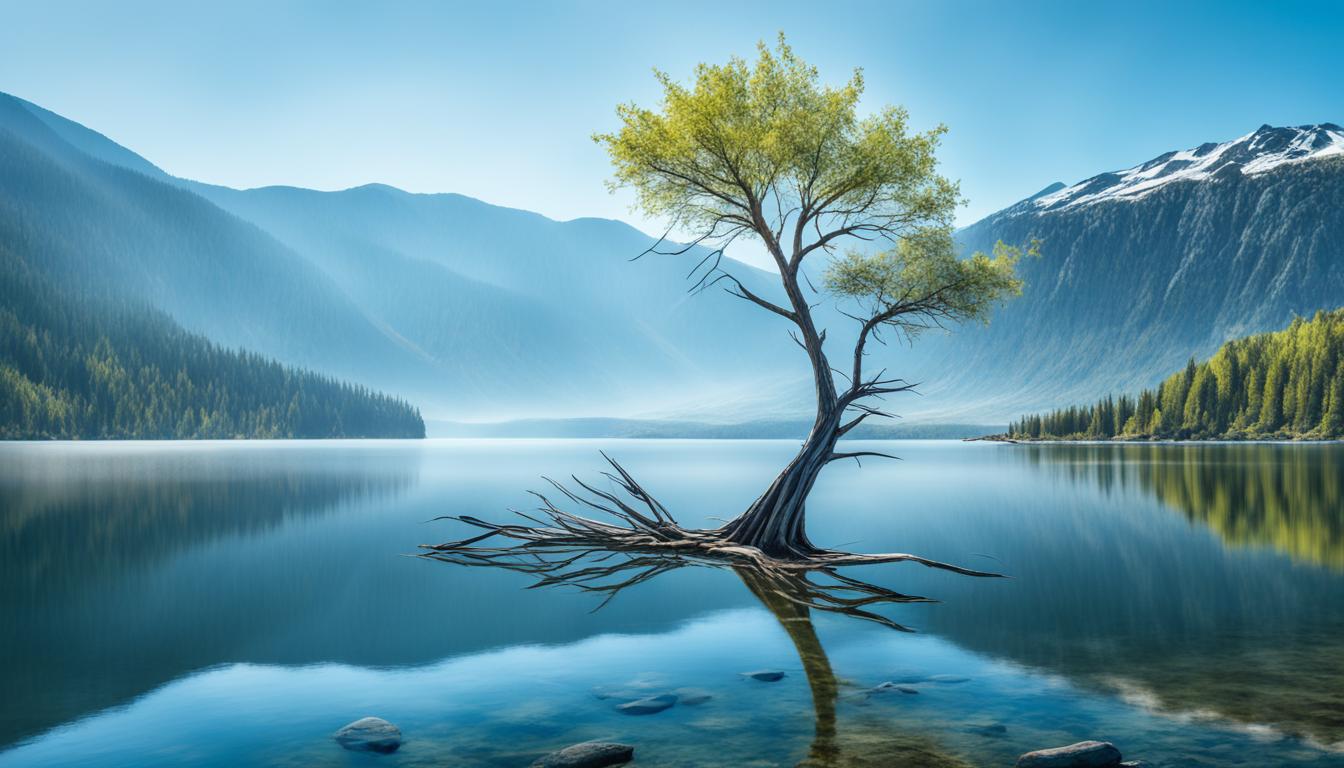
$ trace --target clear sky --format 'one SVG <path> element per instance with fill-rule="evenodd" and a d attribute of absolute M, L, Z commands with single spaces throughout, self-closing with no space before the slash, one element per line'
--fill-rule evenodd
<path fill-rule="evenodd" d="M 563 219 L 585 216 L 623 218 L 651 231 L 656 226 L 630 214 L 628 197 L 606 193 L 607 162 L 589 135 L 615 126 L 613 107 L 618 101 L 656 102 L 652 66 L 686 78 L 695 62 L 753 55 L 755 42 L 785 30 L 796 50 L 832 81 L 843 81 L 855 65 L 865 68 L 868 106 L 903 103 L 919 128 L 945 123 L 950 129 L 941 154 L 947 175 L 959 179 L 970 202 L 960 217 L 964 225 L 1058 180 L 1067 182 L 1140 162 L 1164 151 L 1240 136 L 1259 126 L 1344 121 L 1344 2 L 933 2 L 579 2 L 565 3 L 333 2 L 85 2 L 0 0 L 0 90 L 21 96 L 107 134 L 176 175 L 238 187 L 285 184 L 332 190 L 377 181 L 417 192 L 453 191 Z"/>

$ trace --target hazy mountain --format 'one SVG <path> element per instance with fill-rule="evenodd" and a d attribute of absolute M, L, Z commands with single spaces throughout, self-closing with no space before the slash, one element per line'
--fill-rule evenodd
<path fill-rule="evenodd" d="M 332 193 L 278 186 L 242 191 L 177 179 L 91 130 L 17 99 L 7 98 L 0 127 L 23 131 L 9 141 L 26 146 L 31 167 L 5 170 L 4 185 L 19 205 L 36 210 L 41 235 L 70 228 L 57 217 L 78 212 L 76 231 L 60 236 L 78 245 L 124 223 L 108 212 L 112 198 L 126 198 L 148 232 L 183 229 L 183 215 L 165 206 L 163 221 L 155 220 L 150 193 L 169 205 L 193 211 L 195 229 L 226 231 L 231 240 L 214 250 L 204 246 L 185 259 L 157 258 L 184 247 L 190 232 L 169 246 L 139 243 L 125 232 L 113 239 L 125 249 L 105 248 L 70 267 L 77 276 L 106 268 L 124 292 L 144 296 L 188 327 L 218 339 L 395 391 L 436 415 L 463 418 L 590 413 L 616 414 L 729 410 L 776 381 L 785 389 L 806 380 L 780 323 L 720 291 L 688 296 L 688 258 L 649 256 L 630 263 L 652 240 L 620 222 L 592 219 L 562 222 L 456 195 L 415 195 L 377 184 Z M 231 291 L 230 276 L 265 293 L 265 312 Z M 760 292 L 771 293 L 770 276 L 740 264 L 736 271 Z M 68 178 L 67 191 L 45 197 L 27 191 L 53 177 Z M 261 275 L 256 262 L 268 264 L 275 274 Z M 293 308 L 302 316 L 274 317 Z M 323 316 L 301 305 L 315 302 Z"/>
<path fill-rule="evenodd" d="M 187 333 L 162 313 L 135 302 L 110 300 L 86 293 L 67 293 L 52 286 L 51 280 L 0 242 L 0 439 L 146 439 L 423 437 L 426 430 L 419 414 L 405 402 L 306 371 L 288 367 L 254 353 L 224 349 L 198 335 Z"/>
<path fill-rule="evenodd" d="M 1013 243 L 1041 237 L 1043 257 L 1023 265 L 1027 293 L 995 315 L 992 326 L 960 334 L 940 348 L 942 370 L 965 370 L 967 374 L 947 396 L 976 402 L 975 409 L 1000 417 L 1017 409 L 1051 407 L 1150 386 L 1193 356 L 1206 357 L 1229 339 L 1283 327 L 1293 318 L 1344 304 L 1344 129 L 1332 124 L 1290 128 L 1263 127 L 1238 139 L 1165 154 L 1127 170 L 1102 174 L 1069 186 L 1057 184 L 960 232 L 968 248 L 989 248 L 997 238 Z"/>
<path fill-rule="evenodd" d="M 18 100 L 0 94 L 0 241 L 63 290 L 122 300 L 137 300 L 166 312 L 184 327 L 228 346 L 238 346 L 335 375 L 385 383 L 364 375 L 377 370 L 399 370 L 425 381 L 433 380 L 432 370 L 375 324 L 319 269 L 252 224 L 231 215 L 198 196 L 121 164 L 126 155 L 107 149 L 94 156 L 66 141 Z M 97 145 L 83 133 L 81 147 Z M 116 158 L 116 165 L 98 157 Z"/>
<path fill-rule="evenodd" d="M 533 213 L 490 205 L 464 196 L 413 194 L 377 184 L 332 193 L 282 187 L 242 191 L 201 185 L 198 191 L 224 208 L 259 224 L 330 274 L 365 311 L 435 359 L 471 361 L 473 374 L 497 396 L 502 382 L 515 381 L 512 402 L 494 401 L 501 414 L 531 411 L 554 414 L 575 403 L 593 413 L 648 411 L 651 403 L 692 410 L 707 396 L 757 388 L 772 375 L 802 378 L 802 362 L 790 356 L 791 344 L 780 322 L 717 290 L 690 296 L 686 277 L 694 259 L 649 254 L 632 262 L 651 242 L 649 237 L 620 222 L 598 219 L 557 222 Z M 771 276 L 744 265 L 735 265 L 736 273 L 762 293 L 773 293 Z"/>

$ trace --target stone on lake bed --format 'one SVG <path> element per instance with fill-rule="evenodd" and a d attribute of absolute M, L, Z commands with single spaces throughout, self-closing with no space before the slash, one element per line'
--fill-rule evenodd
<path fill-rule="evenodd" d="M 784 678 L 786 674 L 782 671 L 774 670 L 757 670 L 755 671 L 741 673 L 744 677 L 763 682 L 775 682 Z"/>
<path fill-rule="evenodd" d="M 975 725 L 965 728 L 967 732 L 978 735 L 991 738 L 1001 738 L 1007 735 L 1007 726 L 1000 724 L 990 724 L 986 725 Z"/>
<path fill-rule="evenodd" d="M 1121 764 L 1122 756 L 1119 750 L 1110 742 L 1085 741 L 1066 746 L 1029 752 L 1020 756 L 1015 764 L 1017 768 L 1113 768 Z"/>
<path fill-rule="evenodd" d="M 919 694 L 919 690 L 911 686 L 898 684 L 893 682 L 884 682 L 870 690 L 871 693 L 881 693 L 898 692 L 903 694 L 912 695 Z"/>
<path fill-rule="evenodd" d="M 661 712 L 675 705 L 679 699 L 676 695 L 668 694 L 664 694 L 635 700 L 617 706 L 617 710 L 627 715 L 646 715 Z"/>
<path fill-rule="evenodd" d="M 677 704 L 687 706 L 697 706 L 707 702 L 714 698 L 713 694 L 702 689 L 692 688 L 679 688 L 671 692 L 677 696 Z"/>
<path fill-rule="evenodd" d="M 633 759 L 634 747 L 624 744 L 601 742 L 587 742 L 573 745 L 544 756 L 533 763 L 531 768 L 602 768 L 626 763 Z"/>
<path fill-rule="evenodd" d="M 1132 761 L 1124 761 L 1119 764 L 1120 768 L 1154 768 L 1153 764 L 1145 760 L 1134 760 Z"/>
<path fill-rule="evenodd" d="M 401 744 L 402 737 L 398 727 L 387 721 L 377 717 L 365 717 L 341 727 L 333 736 L 339 745 L 348 750 L 387 753 L 395 752 Z"/>

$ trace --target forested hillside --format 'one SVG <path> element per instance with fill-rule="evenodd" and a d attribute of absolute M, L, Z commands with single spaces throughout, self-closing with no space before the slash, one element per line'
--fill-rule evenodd
<path fill-rule="evenodd" d="M 1284 331 L 1251 336 L 1224 344 L 1207 362 L 1190 361 L 1185 369 L 1168 377 L 1155 389 L 1145 389 L 1136 397 L 1108 397 L 1090 406 L 1072 407 L 1025 417 L 1010 426 L 1010 437 L 1037 439 L 1165 438 L 1169 439 L 1344 438 L 1344 309 L 1318 313 L 1309 321 L 1298 318 Z"/>
<path fill-rule="evenodd" d="M 116 166 L 78 150 L 34 117 L 20 101 L 0 94 L 0 241 L 52 286 L 71 295 L 93 295 L 162 311 L 185 329 L 231 348 L 244 348 L 292 365 L 402 393 L 410 390 L 393 384 L 451 379 L 368 318 L 321 271 L 264 232 L 191 193 L 137 170 Z"/>
<path fill-rule="evenodd" d="M 91 296 L 67 298 L 47 284 L 43 277 L 0 243 L 0 439 L 20 439 L 424 437 L 424 426 L 418 411 L 402 401 L 306 371 L 287 367 L 258 355 L 226 349 L 182 329 L 162 314 L 142 306 Z"/>

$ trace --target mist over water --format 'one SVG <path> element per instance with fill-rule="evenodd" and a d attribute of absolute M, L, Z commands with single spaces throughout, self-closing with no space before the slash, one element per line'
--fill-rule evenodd
<path fill-rule="evenodd" d="M 596 477 L 603 449 L 617 458 L 685 524 L 708 524 L 744 509 L 795 449 L 790 441 L 433 440 L 344 442 L 0 444 L 0 679 L 12 682 L 0 704 L 0 765 L 457 764 L 467 766 L 527 765 L 540 754 L 588 738 L 617 738 L 635 745 L 639 765 L 794 764 L 808 755 L 818 721 L 808 681 L 816 659 L 803 658 L 778 619 L 732 571 L 684 567 L 628 590 L 594 614 L 598 599 L 569 589 L 530 590 L 522 574 L 450 566 L 403 556 L 462 533 L 450 523 L 425 521 L 450 512 L 503 520 L 508 507 L 527 507 L 540 475 Z M 1129 757 L 1171 766 L 1344 765 L 1344 606 L 1342 445 L 1017 446 L 915 441 L 884 444 L 904 461 L 836 465 L 824 474 L 808 508 L 814 541 L 865 552 L 904 551 L 1004 573 L 1011 579 L 974 579 L 905 564 L 852 569 L 847 574 L 942 602 L 890 608 L 886 615 L 919 631 L 912 636 L 844 617 L 813 614 L 819 647 L 839 683 L 834 715 L 841 754 L 917 764 L 1008 765 L 1020 752 L 1090 738 L 1111 739 Z M 685 686 L 708 690 L 711 701 L 638 718 L 621 715 L 592 689 L 629 687 L 653 692 Z M 393 756 L 351 756 L 329 739 L 335 728 L 369 714 L 398 723 L 407 740 Z M 919 695 L 869 696 L 873 685 L 911 679 Z M 765 667 L 787 673 L 777 684 L 744 680 L 738 673 Z"/>

